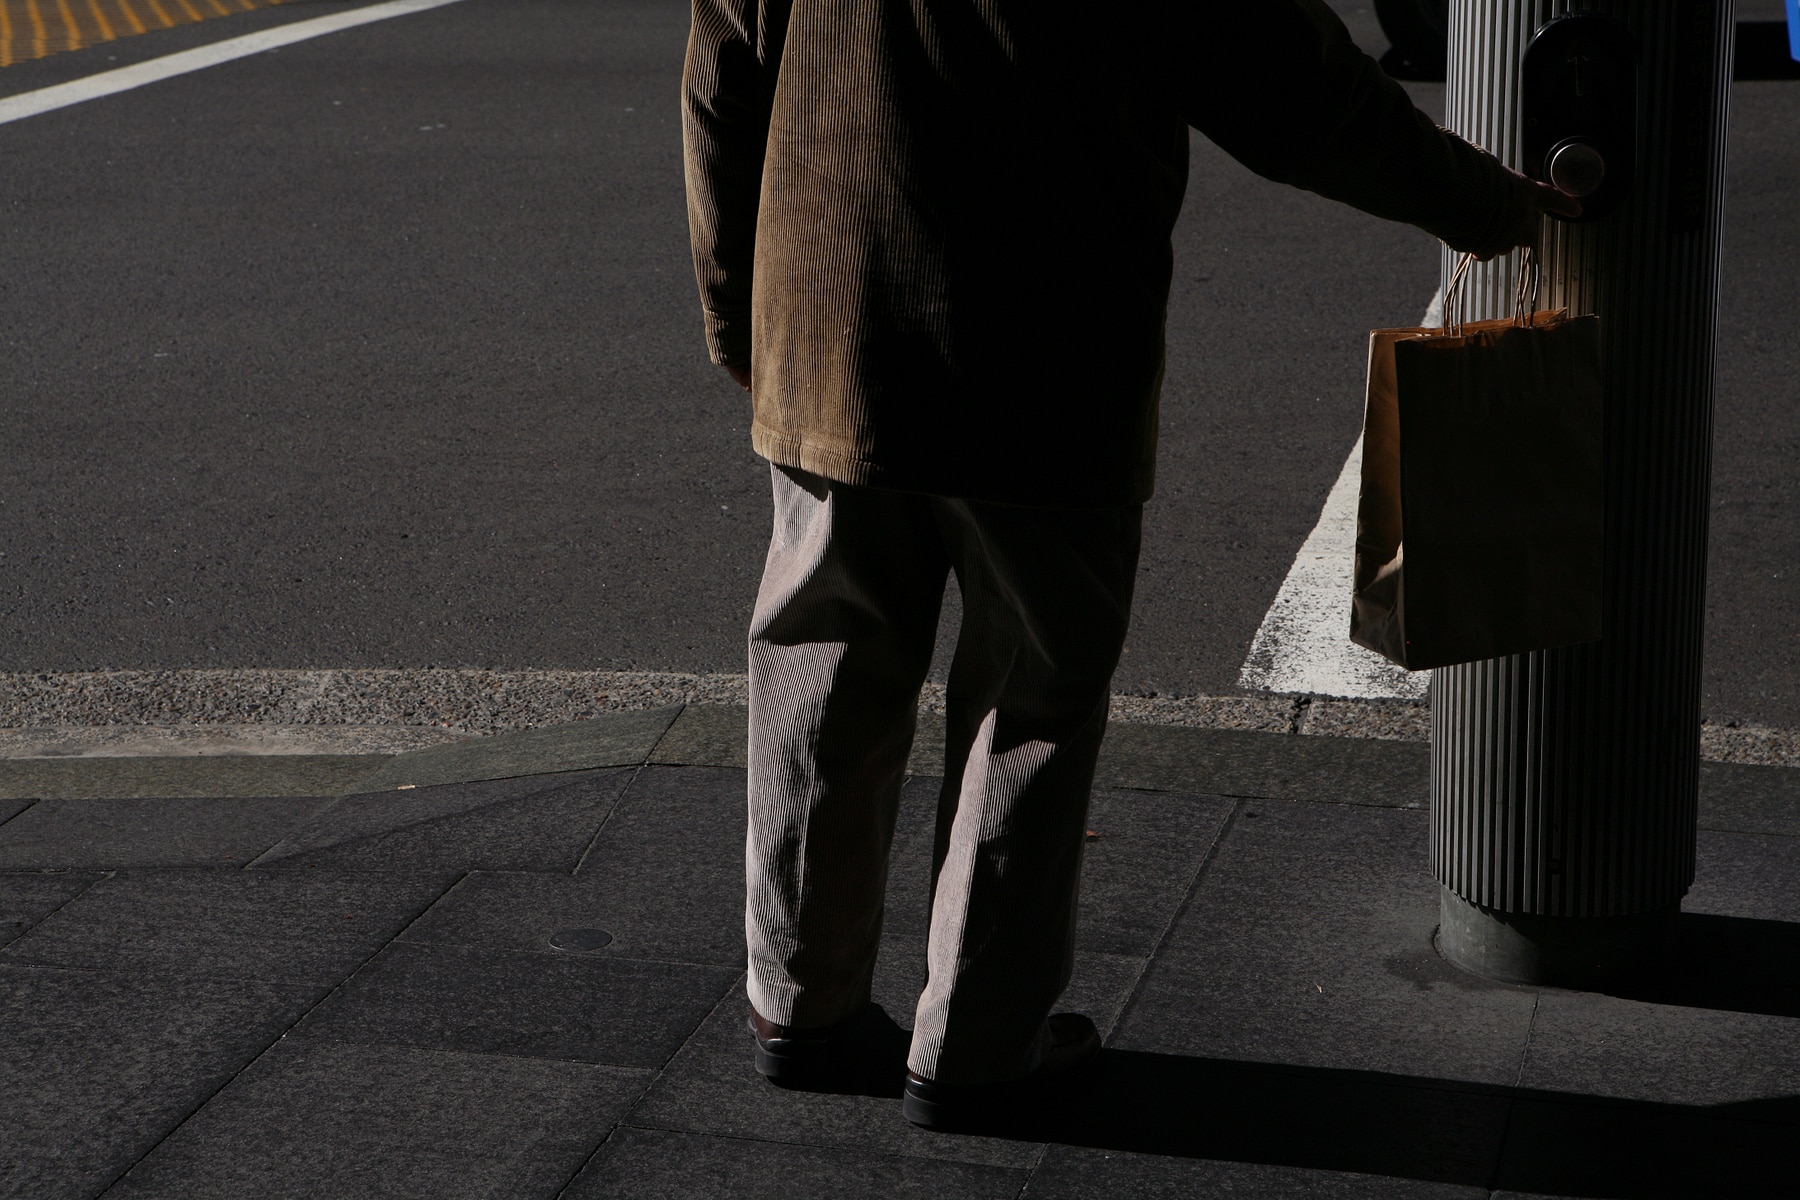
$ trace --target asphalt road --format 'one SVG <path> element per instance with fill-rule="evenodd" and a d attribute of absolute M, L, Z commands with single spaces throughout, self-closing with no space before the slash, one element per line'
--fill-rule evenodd
<path fill-rule="evenodd" d="M 688 14 L 682 0 L 471 0 L 286 48 L 0 127 L 0 406 L 8 433 L 0 460 L 0 671 L 241 667 L 463 666 L 737 671 L 769 517 L 766 468 L 748 449 L 746 401 L 704 357 L 686 243 L 676 91 Z M 1433 240 L 1255 178 L 1196 137 L 1192 188 L 1179 230 L 1158 495 L 1150 508 L 1137 614 L 1118 690 L 1229 694 L 1252 637 L 1357 435 L 1366 329 L 1417 321 L 1437 282 Z M 1723 300 L 1706 706 L 1710 719 L 1800 728 L 1800 522 L 1795 512 L 1800 298 L 1800 83 L 1765 82 L 1735 88 Z M 0 70 L 1 96 L 352 4 L 292 0 L 283 6 L 76 51 Z M 1366 48 L 1384 48 L 1366 5 L 1339 3 Z M 1441 108 L 1441 86 L 1414 85 L 1423 106 Z"/>

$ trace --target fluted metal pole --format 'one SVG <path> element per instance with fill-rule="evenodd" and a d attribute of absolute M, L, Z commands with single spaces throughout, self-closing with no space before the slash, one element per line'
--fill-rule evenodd
<path fill-rule="evenodd" d="M 1590 988 L 1655 967 L 1694 872 L 1702 645 L 1718 279 L 1733 20 L 1731 0 L 1452 0 L 1447 125 L 1521 170 L 1520 62 L 1534 31 L 1555 17 L 1591 13 L 1622 21 L 1636 39 L 1639 138 L 1636 184 L 1620 209 L 1590 224 L 1547 223 L 1543 248 L 1544 305 L 1600 315 L 1605 378 L 1606 500 L 1604 636 L 1601 642 L 1442 669 L 1432 683 L 1432 858 L 1442 889 L 1441 950 L 1454 962 L 1484 974 L 1524 982 Z M 1500 316 L 1512 311 L 1515 257 L 1477 268 L 1470 290 L 1473 317 Z"/>

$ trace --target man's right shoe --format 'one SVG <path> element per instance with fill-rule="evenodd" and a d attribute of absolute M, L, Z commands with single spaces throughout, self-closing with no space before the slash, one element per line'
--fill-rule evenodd
<path fill-rule="evenodd" d="M 878 1004 L 870 1004 L 857 1014 L 831 1026 L 797 1029 L 770 1023 L 752 1008 L 747 1025 L 755 1039 L 755 1065 L 758 1072 L 778 1086 L 805 1090 L 880 1087 L 897 1088 L 903 1075 L 911 1036 L 898 1026 Z"/>
<path fill-rule="evenodd" d="M 955 1085 L 932 1082 L 909 1072 L 903 1095 L 903 1115 L 914 1124 L 933 1129 L 957 1129 L 991 1125 L 1028 1115 L 1028 1110 L 1047 1097 L 1051 1090 L 1076 1076 L 1095 1059 L 1101 1047 L 1098 1032 L 1090 1019 L 1077 1013 L 1053 1014 L 1048 1020 L 1053 1045 L 1035 1069 L 1019 1079 L 996 1083 Z"/>

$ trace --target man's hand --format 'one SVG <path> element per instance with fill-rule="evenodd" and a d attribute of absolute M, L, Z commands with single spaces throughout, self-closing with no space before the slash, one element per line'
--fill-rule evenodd
<path fill-rule="evenodd" d="M 1509 252 L 1516 247 L 1531 246 L 1537 242 L 1542 217 L 1546 212 L 1571 217 L 1580 216 L 1582 209 L 1579 201 L 1554 187 L 1534 180 L 1508 168 L 1506 172 L 1512 186 L 1507 221 L 1501 234 L 1503 243 L 1474 252 L 1476 259 L 1484 262 Z"/>
<path fill-rule="evenodd" d="M 727 365 L 725 369 L 734 381 L 747 392 L 751 392 L 751 368 L 746 365 Z"/>

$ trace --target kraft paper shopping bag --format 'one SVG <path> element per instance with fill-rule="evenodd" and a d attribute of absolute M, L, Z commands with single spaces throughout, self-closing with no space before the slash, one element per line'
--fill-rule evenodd
<path fill-rule="evenodd" d="M 1434 329 L 1379 330 L 1371 335 L 1351 638 L 1408 669 L 1431 668 L 1593 640 L 1601 636 L 1603 403 L 1598 318 L 1539 311 L 1533 315 Z"/>

